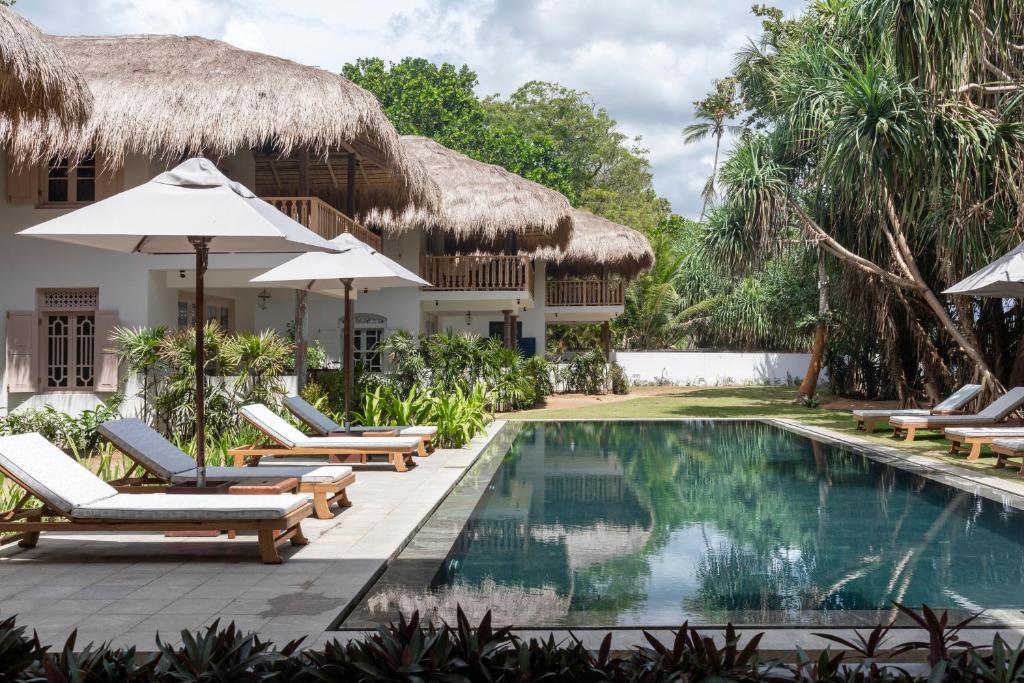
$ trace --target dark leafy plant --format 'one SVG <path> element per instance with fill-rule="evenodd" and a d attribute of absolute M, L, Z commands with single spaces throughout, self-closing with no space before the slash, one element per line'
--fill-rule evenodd
<path fill-rule="evenodd" d="M 0 621 L 0 681 L 9 681 L 16 680 L 20 674 L 30 668 L 46 651 L 36 636 L 30 638 L 26 634 L 26 627 L 16 626 L 16 617 L 12 616 Z"/>
<path fill-rule="evenodd" d="M 76 647 L 77 631 L 73 631 L 59 654 L 44 653 L 38 663 L 41 675 L 40 679 L 50 683 L 120 683 L 127 681 L 142 683 L 159 680 L 156 676 L 157 659 L 153 657 L 143 658 L 138 655 L 135 648 L 112 648 L 107 644 L 94 645 L 90 643 L 82 647 Z"/>
<path fill-rule="evenodd" d="M 273 677 L 275 668 L 281 665 L 283 659 L 294 656 L 302 641 L 292 641 L 278 652 L 271 643 L 261 641 L 255 633 L 244 633 L 232 623 L 222 630 L 217 619 L 204 632 L 196 633 L 182 631 L 182 643 L 180 648 L 163 642 L 157 636 L 157 644 L 160 654 L 158 669 L 161 680 L 185 683 L 229 683 L 239 681 L 265 681 Z"/>

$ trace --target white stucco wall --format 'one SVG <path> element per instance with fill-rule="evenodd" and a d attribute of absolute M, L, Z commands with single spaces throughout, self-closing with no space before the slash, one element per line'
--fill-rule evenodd
<path fill-rule="evenodd" d="M 616 351 L 615 358 L 631 381 L 656 382 L 679 385 L 756 385 L 796 383 L 806 374 L 810 358 L 809 354 L 800 353 L 748 352 L 634 352 Z M 819 382 L 824 384 L 827 380 L 827 372 L 823 370 Z"/>

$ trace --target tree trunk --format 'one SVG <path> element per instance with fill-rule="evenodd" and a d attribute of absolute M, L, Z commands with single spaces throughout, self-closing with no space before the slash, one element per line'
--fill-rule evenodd
<path fill-rule="evenodd" d="M 715 151 L 712 174 L 708 182 L 711 191 L 705 195 L 699 219 L 702 221 L 705 217 L 707 206 L 714 191 L 714 184 L 716 179 L 718 162 L 720 149 L 720 145 L 722 137 L 721 133 L 716 135 L 716 144 Z"/>
<path fill-rule="evenodd" d="M 816 393 L 822 367 L 827 338 L 828 324 L 827 318 L 829 311 L 829 282 L 825 259 L 825 250 L 819 246 L 817 269 L 819 295 L 818 310 L 818 322 L 816 327 L 809 366 L 798 391 L 800 397 L 811 399 Z"/>

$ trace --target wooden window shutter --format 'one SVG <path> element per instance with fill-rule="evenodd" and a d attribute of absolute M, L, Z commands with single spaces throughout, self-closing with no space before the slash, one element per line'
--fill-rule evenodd
<path fill-rule="evenodd" d="M 118 313 L 111 311 L 96 311 L 96 336 L 94 349 L 96 381 L 94 389 L 98 392 L 114 392 L 118 390 L 118 359 L 116 349 L 110 338 L 114 329 L 118 324 Z"/>
<path fill-rule="evenodd" d="M 31 392 L 37 391 L 38 375 L 38 315 L 33 311 L 27 312 L 8 312 L 6 318 L 6 363 L 7 389 L 8 393 Z"/>
<path fill-rule="evenodd" d="M 96 200 L 99 201 L 110 197 L 124 190 L 124 167 L 122 162 L 116 169 L 112 169 L 100 155 L 97 155 L 96 164 L 97 169 L 96 188 Z"/>
<path fill-rule="evenodd" d="M 40 166 L 36 164 L 26 164 L 19 166 L 15 166 L 9 157 L 6 162 L 7 166 L 6 179 L 7 199 L 10 204 L 17 205 L 36 205 L 39 200 Z"/>

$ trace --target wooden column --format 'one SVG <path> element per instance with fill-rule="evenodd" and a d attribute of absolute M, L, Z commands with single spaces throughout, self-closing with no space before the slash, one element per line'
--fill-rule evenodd
<path fill-rule="evenodd" d="M 503 346 L 508 349 L 512 348 L 511 314 L 511 310 L 502 310 L 503 318 Z"/>
<path fill-rule="evenodd" d="M 295 365 L 297 388 L 298 392 L 302 391 L 306 383 L 307 377 L 308 341 L 305 334 L 307 302 L 307 292 L 303 290 L 296 290 L 296 296 L 294 317 Z M 297 195 L 301 197 L 311 196 L 309 177 L 309 148 L 303 145 L 298 151 L 298 180 Z M 312 217 L 307 216 L 307 221 Z"/>
<path fill-rule="evenodd" d="M 610 324 L 608 320 L 601 323 L 601 347 L 606 361 L 610 361 L 611 334 L 610 331 Z"/>
<path fill-rule="evenodd" d="M 349 154 L 347 158 L 346 197 L 346 215 L 350 218 L 355 219 L 355 215 L 357 210 L 356 195 L 357 165 L 357 159 L 355 154 Z"/>
<path fill-rule="evenodd" d="M 509 319 L 509 344 L 508 348 L 515 349 L 518 347 L 518 337 L 517 333 L 518 321 L 518 315 L 512 314 Z"/>

